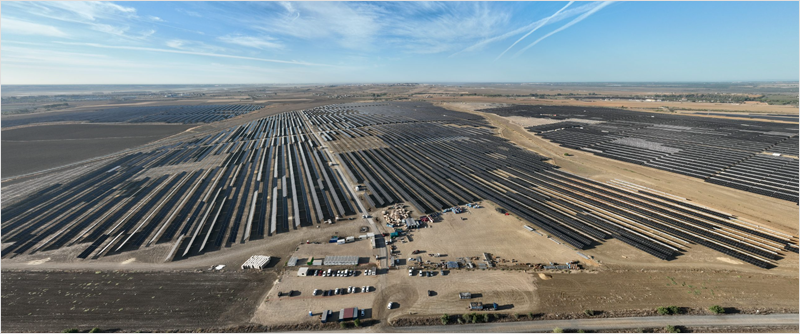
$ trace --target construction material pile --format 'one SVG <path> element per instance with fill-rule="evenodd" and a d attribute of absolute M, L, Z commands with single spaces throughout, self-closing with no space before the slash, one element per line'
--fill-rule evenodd
<path fill-rule="evenodd" d="M 410 211 L 404 209 L 402 204 L 394 204 L 391 210 L 386 210 L 382 211 L 384 220 L 388 223 L 393 224 L 402 224 L 406 219 L 410 217 Z"/>
<path fill-rule="evenodd" d="M 258 255 L 254 255 L 247 260 L 241 267 L 243 269 L 264 269 L 269 263 L 272 257 L 268 256 Z"/>

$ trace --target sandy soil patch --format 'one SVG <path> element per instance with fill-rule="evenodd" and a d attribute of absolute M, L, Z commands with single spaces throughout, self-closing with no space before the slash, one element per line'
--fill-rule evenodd
<path fill-rule="evenodd" d="M 253 103 L 260 103 L 279 102 L 283 102 L 302 101 L 310 101 L 313 99 L 302 98 L 299 98 L 295 99 L 275 99 L 261 100 L 253 101 Z"/>
<path fill-rule="evenodd" d="M 131 258 L 126 260 L 120 263 L 122 264 L 123 265 L 124 265 L 132 263 L 136 261 L 136 258 Z"/>
<path fill-rule="evenodd" d="M 47 262 L 51 260 L 51 258 L 47 257 L 49 258 L 40 259 L 36 260 L 32 260 L 28 262 L 27 261 L 27 265 L 40 265 Z"/>
<path fill-rule="evenodd" d="M 563 122 L 574 122 L 591 124 L 602 123 L 601 121 L 590 120 L 577 118 L 570 118 L 563 120 L 556 120 L 550 119 L 529 117 L 517 116 L 507 116 L 502 118 L 506 119 L 519 126 L 524 127 L 536 126 L 541 125 L 558 123 Z"/>
<path fill-rule="evenodd" d="M 796 106 L 784 105 L 744 104 L 710 103 L 690 102 L 655 102 L 616 100 L 609 101 L 577 100 L 563 99 L 565 100 L 539 99 L 474 97 L 465 96 L 456 98 L 432 98 L 427 100 L 434 102 L 446 102 L 454 104 L 460 104 L 455 101 L 466 101 L 477 104 L 496 103 L 518 104 L 541 105 L 559 105 L 604 107 L 625 108 L 646 111 L 651 111 L 665 107 L 671 107 L 677 110 L 693 110 L 710 111 L 712 110 L 763 113 L 797 114 L 798 110 Z"/>
<path fill-rule="evenodd" d="M 539 273 L 538 275 L 540 279 L 545 280 L 547 280 L 552 279 L 552 275 L 547 274 L 543 273 Z"/>
<path fill-rule="evenodd" d="M 207 100 L 204 102 L 209 103 L 223 103 L 242 102 L 246 102 L 250 103 L 252 102 L 249 97 L 243 97 L 245 98 L 237 99 L 217 99 Z"/>
<path fill-rule="evenodd" d="M 508 116 L 506 117 L 502 117 L 513 123 L 523 127 L 537 126 L 540 125 L 552 124 L 562 122 L 562 120 L 555 120 L 542 118 L 538 118 L 517 116 Z"/>
<path fill-rule="evenodd" d="M 742 264 L 742 262 L 734 260 L 730 258 L 724 257 L 717 257 L 716 259 L 723 262 L 733 264 Z"/>

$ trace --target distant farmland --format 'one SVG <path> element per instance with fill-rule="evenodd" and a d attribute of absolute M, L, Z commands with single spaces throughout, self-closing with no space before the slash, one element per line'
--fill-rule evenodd
<path fill-rule="evenodd" d="M 138 146 L 179 133 L 193 126 L 190 125 L 123 125 L 91 124 L 71 124 L 67 125 L 52 125 L 31 127 L 2 131 L 2 155 L 3 161 L 2 178 L 9 177 L 47 169 L 103 155 Z"/>

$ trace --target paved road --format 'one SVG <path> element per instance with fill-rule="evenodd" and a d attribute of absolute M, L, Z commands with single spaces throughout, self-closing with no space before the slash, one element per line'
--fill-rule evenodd
<path fill-rule="evenodd" d="M 587 330 L 604 330 L 663 327 L 668 325 L 679 326 L 798 326 L 798 314 L 785 314 L 753 315 L 749 315 L 669 316 L 611 318 L 560 320 L 528 321 L 466 325 L 390 327 L 383 327 L 380 331 L 393 332 L 431 332 L 446 333 L 469 332 L 551 332 L 555 327 L 574 330 L 580 329 Z"/>

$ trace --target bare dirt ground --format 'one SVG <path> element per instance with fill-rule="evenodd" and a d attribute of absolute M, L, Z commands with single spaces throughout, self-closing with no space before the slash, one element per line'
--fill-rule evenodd
<path fill-rule="evenodd" d="M 496 206 L 492 202 L 482 201 L 481 208 L 473 209 L 468 208 L 466 213 L 457 214 L 450 212 L 442 215 L 440 221 L 430 224 L 431 228 L 421 228 L 411 233 L 410 241 L 405 239 L 395 244 L 400 252 L 397 256 L 398 259 L 421 256 L 424 261 L 439 262 L 440 260 L 455 261 L 461 257 L 472 257 L 481 256 L 485 252 L 509 261 L 514 260 L 524 263 L 540 263 L 555 262 L 562 263 L 579 259 L 576 251 L 565 245 L 559 245 L 543 236 L 522 228 L 529 223 L 512 215 L 506 216 L 495 211 Z M 423 250 L 422 254 L 412 255 L 413 250 Z M 443 257 L 433 257 L 428 254 L 442 253 Z M 545 234 L 544 230 L 539 232 Z"/>
<path fill-rule="evenodd" d="M 119 125 L 97 124 L 71 124 L 67 125 L 53 125 L 30 127 L 2 131 L 2 156 L 3 160 L 2 177 L 8 177 L 38 171 L 119 151 L 128 148 L 132 148 L 179 133 L 191 127 L 191 125 Z"/>
<path fill-rule="evenodd" d="M 676 110 L 699 111 L 721 111 L 765 113 L 791 114 L 796 115 L 798 111 L 797 106 L 785 105 L 751 104 L 711 103 L 691 102 L 674 102 L 670 101 L 654 102 L 620 100 L 602 101 L 563 99 L 564 100 L 544 99 L 516 98 L 488 97 L 477 97 L 463 96 L 450 98 L 444 97 L 440 97 L 428 99 L 432 102 L 443 102 L 458 103 L 462 102 L 471 103 L 505 103 L 539 105 L 559 105 L 626 108 L 634 110 L 651 111 L 658 108 L 665 107 L 671 107 Z"/>
<path fill-rule="evenodd" d="M 536 136 L 532 133 L 502 117 L 488 113 L 477 112 L 473 110 L 483 108 L 482 104 L 470 104 L 455 103 L 442 105 L 446 108 L 479 114 L 487 118 L 498 130 L 501 136 L 512 141 L 521 146 L 550 158 L 552 163 L 569 172 L 603 182 L 615 179 L 619 179 L 689 199 L 699 204 L 736 215 L 748 220 L 794 235 L 798 233 L 797 222 L 800 218 L 796 205 L 790 202 L 726 187 L 707 183 L 702 180 L 652 168 L 596 156 L 588 152 L 566 148 Z M 564 156 L 564 153 L 569 153 L 574 156 Z"/>
<path fill-rule="evenodd" d="M 704 269 L 685 270 L 674 267 L 670 270 L 607 270 L 593 275 L 587 274 L 552 274 L 552 279 L 544 280 L 534 277 L 541 306 L 539 311 L 554 312 L 581 312 L 587 309 L 599 310 L 620 309 L 652 309 L 659 306 L 675 305 L 681 307 L 707 308 L 712 305 L 743 308 L 797 309 L 798 301 L 797 291 L 798 281 L 796 276 L 792 278 L 766 273 L 744 273 L 732 271 Z"/>
<path fill-rule="evenodd" d="M 114 331 L 158 330 L 215 327 L 226 324 L 230 326 L 239 324 L 248 320 L 258 300 L 258 296 L 269 289 L 276 275 L 271 272 L 246 272 L 224 270 L 220 272 L 193 272 L 67 271 L 36 272 L 32 271 L 2 271 L 2 308 L 3 330 L 7 332 L 57 332 L 70 328 L 86 330 L 96 327 Z"/>
<path fill-rule="evenodd" d="M 427 314 L 452 314 L 467 313 L 468 302 L 498 303 L 500 307 L 500 312 L 528 312 L 524 310 L 538 309 L 540 301 L 536 296 L 537 290 L 531 275 L 520 271 L 474 271 L 461 269 L 450 271 L 447 275 L 430 277 L 408 276 L 407 270 L 394 270 L 389 273 L 387 279 L 390 283 L 387 288 L 381 291 L 375 303 L 376 312 L 382 318 L 386 318 L 390 322 L 400 317 Z M 474 298 L 469 300 L 463 300 L 459 298 L 459 292 L 469 292 L 474 294 Z M 390 300 L 396 303 L 392 311 L 385 308 Z M 428 289 L 436 292 L 434 296 L 427 296 Z"/>

